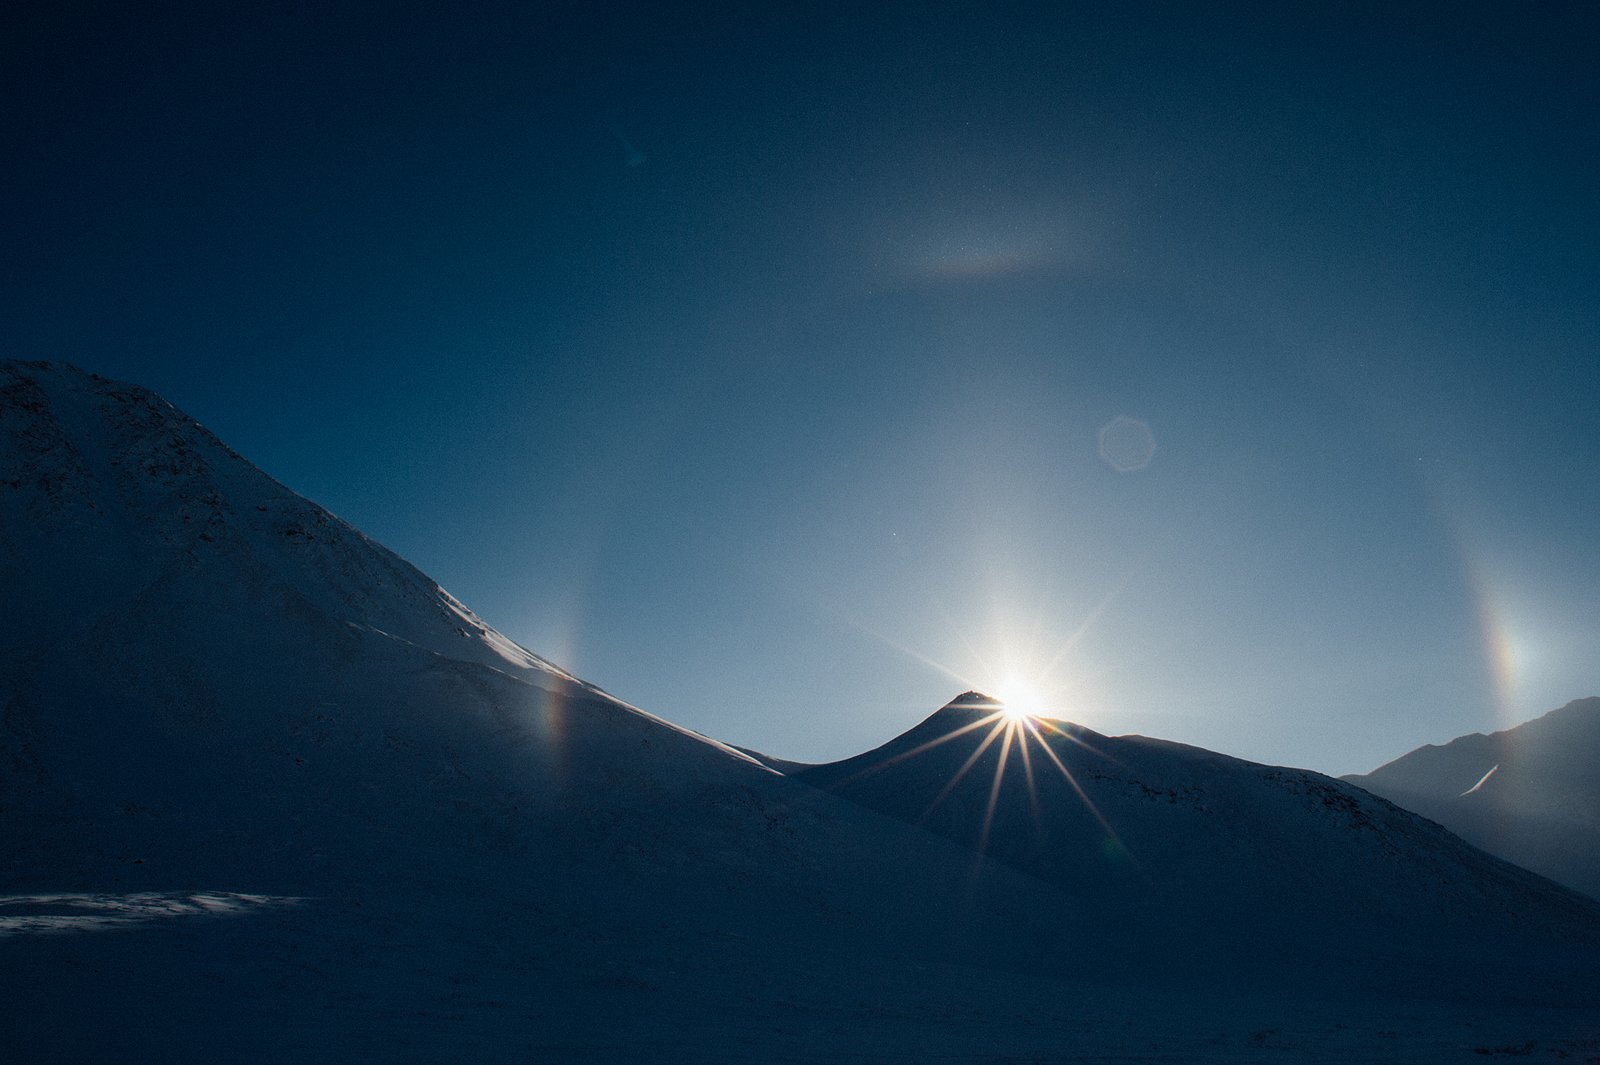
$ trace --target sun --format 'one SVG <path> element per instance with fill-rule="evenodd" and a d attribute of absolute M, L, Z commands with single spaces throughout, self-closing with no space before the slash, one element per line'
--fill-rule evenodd
<path fill-rule="evenodd" d="M 1044 715 L 1048 708 L 1044 698 L 1035 684 L 1026 678 L 1014 676 L 1006 679 L 996 690 L 995 696 L 1002 705 L 1002 711 L 1007 718 L 1018 721 Z"/>

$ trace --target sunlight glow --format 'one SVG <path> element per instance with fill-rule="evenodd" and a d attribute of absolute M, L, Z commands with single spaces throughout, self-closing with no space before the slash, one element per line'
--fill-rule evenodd
<path fill-rule="evenodd" d="M 1050 712 L 1050 708 L 1036 685 L 1026 678 L 1013 676 L 1000 685 L 995 694 L 998 701 L 1002 704 L 1003 712 L 1008 719 L 1022 721 L 1032 717 L 1045 716 Z"/>
<path fill-rule="evenodd" d="M 1117 762 L 1073 733 L 1072 728 L 1027 711 L 1029 686 L 1019 684 L 1009 690 L 1018 701 L 1013 704 L 968 704 L 993 711 L 945 734 L 877 764 L 848 779 L 855 780 L 898 762 L 925 752 L 963 735 L 986 727 L 988 731 L 922 813 L 921 821 L 934 812 L 955 790 L 989 750 L 999 743 L 999 752 L 989 786 L 977 847 L 980 852 L 985 852 L 1014 750 L 1028 796 L 1037 837 L 1043 840 L 1044 821 L 1031 747 L 1036 746 L 1050 766 L 1056 770 L 1103 830 L 1107 842 L 1129 861 L 1133 857 L 1059 754 L 1051 746 L 1051 737 L 1059 738 L 1111 763 Z"/>
<path fill-rule="evenodd" d="M 1074 647 L 1123 588 L 1125 578 L 1107 591 L 1077 629 L 1064 639 L 1047 633 L 1042 616 L 1030 620 L 998 597 L 988 640 L 975 640 L 958 618 L 930 597 L 930 605 L 968 654 L 969 662 L 947 664 L 863 626 L 863 630 L 968 687 L 948 728 L 931 735 L 920 731 L 918 743 L 865 765 L 835 784 L 846 788 L 894 765 L 915 759 L 965 736 L 971 746 L 918 818 L 923 824 L 975 774 L 985 779 L 971 782 L 981 804 L 981 817 L 976 824 L 978 853 L 987 853 L 992 830 L 1009 789 L 1023 789 L 1037 844 L 1047 844 L 1049 816 L 1046 806 L 1061 792 L 1042 790 L 1041 782 L 1060 779 L 1076 803 L 1091 816 L 1102 834 L 1101 850 L 1110 862 L 1139 864 L 1070 767 L 1075 757 L 1120 766 L 1118 760 L 1091 743 L 1092 733 L 1063 719 L 1082 713 L 1084 673 L 1067 665 Z"/>

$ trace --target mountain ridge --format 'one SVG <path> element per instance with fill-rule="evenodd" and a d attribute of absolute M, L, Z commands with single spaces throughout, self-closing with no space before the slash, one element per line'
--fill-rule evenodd
<path fill-rule="evenodd" d="M 1478 846 L 1593 897 L 1600 898 L 1600 766 L 1600 696 L 1577 699 L 1522 724 L 1491 733 L 1471 733 L 1439 745 L 1424 745 L 1367 773 L 1342 778 L 1446 826 Z"/>

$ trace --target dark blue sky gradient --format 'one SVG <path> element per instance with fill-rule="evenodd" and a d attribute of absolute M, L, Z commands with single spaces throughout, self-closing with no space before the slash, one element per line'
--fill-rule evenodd
<path fill-rule="evenodd" d="M 1598 22 L 1589 5 L 1239 7 L 1226 14 L 1153 4 L 1041 12 L 877 6 L 872 13 L 525 5 L 35 6 L 7 15 L 0 59 L 5 192 L 0 320 L 9 355 L 65 359 L 161 390 L 265 469 L 413 560 L 505 633 L 640 706 L 724 739 L 800 759 L 844 757 L 900 731 L 964 688 L 1029 673 L 1067 715 L 1103 732 L 1140 732 L 1332 771 L 1365 770 L 1420 743 L 1505 725 L 1600 690 L 1600 248 Z M 1097 455 L 1097 430 L 1120 415 L 1146 422 L 1159 445 L 1147 469 L 1118 474 Z"/>

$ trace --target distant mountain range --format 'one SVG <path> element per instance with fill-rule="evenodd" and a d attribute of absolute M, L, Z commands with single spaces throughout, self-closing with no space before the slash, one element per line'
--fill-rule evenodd
<path fill-rule="evenodd" d="M 1367 773 L 1343 778 L 1433 820 L 1485 850 L 1600 899 L 1600 697 L 1577 700 L 1517 727 L 1490 734 L 1467 734 L 1441 746 L 1427 745 Z"/>
<path fill-rule="evenodd" d="M 1257 1060 L 1264 1045 L 1358 1061 L 1398 1049 L 1410 1061 L 1475 1045 L 1577 1048 L 1579 1017 L 1600 992 L 1600 905 L 1478 850 L 1431 823 L 1342 782 L 1151 739 L 1103 737 L 1070 724 L 1014 717 L 972 692 L 879 749 L 831 766 L 801 766 L 734 749 L 629 706 L 504 638 L 408 563 L 262 473 L 154 393 L 54 363 L 0 362 L 0 931 L 0 1019 L 9 1061 L 448 1061 L 1037 1060 L 1048 1056 Z"/>

